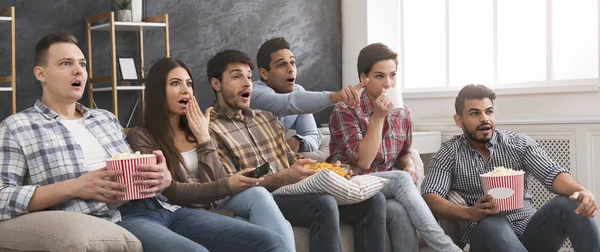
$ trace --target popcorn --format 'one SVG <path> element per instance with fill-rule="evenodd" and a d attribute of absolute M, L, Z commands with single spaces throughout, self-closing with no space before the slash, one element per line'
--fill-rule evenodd
<path fill-rule="evenodd" d="M 493 171 L 488 172 L 484 174 L 482 174 L 482 176 L 486 176 L 495 177 L 502 176 L 519 175 L 525 173 L 522 171 L 518 170 L 514 170 L 501 166 L 497 166 L 499 167 L 495 167 Z"/>
<path fill-rule="evenodd" d="M 113 154 L 110 160 L 119 160 L 123 159 L 140 158 L 155 156 L 152 154 L 142 154 L 138 151 L 134 152 L 136 153 L 117 153 Z"/>

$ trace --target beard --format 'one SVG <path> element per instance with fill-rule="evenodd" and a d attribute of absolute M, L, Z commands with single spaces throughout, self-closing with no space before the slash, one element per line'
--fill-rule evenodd
<path fill-rule="evenodd" d="M 471 130 L 464 128 L 463 127 L 463 132 L 467 137 L 468 139 L 476 142 L 485 144 L 491 140 L 491 135 L 490 137 L 484 136 L 486 135 L 479 137 L 477 135 L 477 128 L 478 128 L 482 125 L 478 125 L 475 129 Z M 492 126 L 492 136 L 493 134 L 494 129 Z"/>
<path fill-rule="evenodd" d="M 236 93 L 223 90 L 223 97 L 225 102 L 229 107 L 233 109 L 246 110 L 250 107 L 246 105 L 240 105 L 237 101 L 238 94 Z"/>

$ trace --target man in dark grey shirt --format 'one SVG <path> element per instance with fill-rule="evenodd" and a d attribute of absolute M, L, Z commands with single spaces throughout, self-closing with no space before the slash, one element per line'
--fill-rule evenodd
<path fill-rule="evenodd" d="M 509 131 L 496 130 L 493 101 L 497 97 L 493 91 L 482 85 L 467 85 L 460 91 L 455 102 L 456 114 L 453 119 L 465 134 L 456 136 L 444 143 L 433 158 L 422 186 L 422 194 L 435 216 L 442 219 L 457 220 L 461 221 L 462 243 L 470 243 L 471 251 L 558 251 L 565 239 L 569 237 L 576 251 L 600 251 L 600 237 L 596 223 L 593 219 L 598 209 L 592 193 L 579 184 L 565 169 L 558 166 L 533 139 L 523 134 Z M 479 175 L 492 171 L 498 166 L 525 171 L 524 208 L 500 212 L 492 197 L 483 191 Z M 531 175 L 546 187 L 559 195 L 545 204 L 536 211 L 531 205 L 531 196 L 527 187 L 527 180 Z M 445 199 L 450 191 L 454 191 L 466 201 L 467 206 L 460 206 Z"/>

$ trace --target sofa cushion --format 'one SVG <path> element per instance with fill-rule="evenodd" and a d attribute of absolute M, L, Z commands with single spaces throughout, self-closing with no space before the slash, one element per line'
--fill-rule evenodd
<path fill-rule="evenodd" d="M 311 152 L 301 152 L 299 153 L 305 157 L 305 158 L 309 158 L 317 161 L 318 162 L 325 162 L 330 153 L 329 148 L 330 136 L 328 135 L 323 135 L 321 139 L 321 143 L 319 149 Z"/>
<path fill-rule="evenodd" d="M 309 228 L 303 227 L 294 226 L 293 228 L 295 239 L 296 252 L 309 252 L 310 236 Z M 343 252 L 354 252 L 354 244 L 353 229 L 351 225 L 342 223 L 340 225 L 340 237 L 342 249 L 340 250 Z M 386 252 L 391 252 L 391 247 L 390 242 L 388 237 L 386 237 Z"/>
<path fill-rule="evenodd" d="M 113 223 L 100 218 L 84 214 L 64 211 L 42 211 L 27 214 L 8 220 L 0 221 L 0 251 L 59 251 L 63 252 L 98 251 L 142 251 L 142 246 L 140 241 L 125 229 Z"/>
<path fill-rule="evenodd" d="M 327 169 L 321 169 L 316 173 L 304 179 L 297 183 L 281 187 L 273 192 L 273 195 L 302 195 L 320 193 L 326 193 L 331 195 L 335 198 L 339 205 L 353 204 L 361 202 L 371 197 L 387 184 L 389 180 L 369 175 L 364 175 L 354 176 L 349 180 Z"/>

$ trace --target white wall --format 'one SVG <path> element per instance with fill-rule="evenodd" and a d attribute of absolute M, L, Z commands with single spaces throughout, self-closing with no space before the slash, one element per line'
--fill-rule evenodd
<path fill-rule="evenodd" d="M 357 59 L 359 51 L 368 44 L 367 35 L 367 0 L 343 0 L 342 3 L 342 80 L 342 86 L 345 87 L 358 81 L 357 73 Z"/>
<path fill-rule="evenodd" d="M 350 85 L 358 84 L 357 61 L 358 56 L 361 49 L 371 43 L 380 42 L 389 46 L 393 49 L 399 52 L 397 47 L 398 41 L 398 17 L 397 12 L 398 4 L 398 0 L 342 0 L 342 52 L 343 56 L 342 61 L 342 67 L 343 71 L 342 78 L 343 87 Z M 368 24 L 386 24 L 384 25 L 370 26 L 370 29 Z M 386 8 L 382 8 L 378 6 L 386 6 Z"/>

